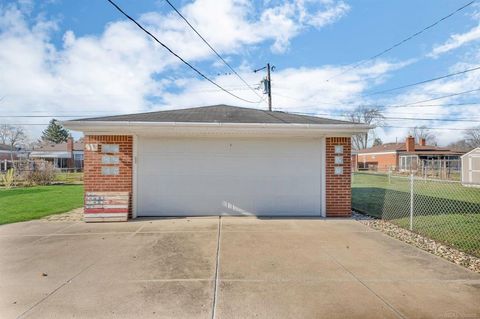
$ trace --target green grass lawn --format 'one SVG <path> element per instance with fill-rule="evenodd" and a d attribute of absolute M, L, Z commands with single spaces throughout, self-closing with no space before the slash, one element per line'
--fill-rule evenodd
<path fill-rule="evenodd" d="M 83 205 L 83 185 L 57 185 L 53 186 L 45 186 L 27 187 L 8 189 L 0 189 L 0 224 L 4 224 L 37 219 L 49 215 L 66 212 Z"/>
<path fill-rule="evenodd" d="M 83 183 L 83 172 L 72 172 L 64 173 L 66 172 L 55 173 L 55 182 L 65 183 L 70 184 L 79 184 Z"/>
<path fill-rule="evenodd" d="M 450 245 L 480 257 L 480 188 L 465 187 L 458 183 L 422 181 L 415 181 L 414 192 L 414 207 L 413 230 L 418 233 Z M 408 178 L 392 178 L 389 183 L 388 175 L 357 173 L 353 176 L 352 193 L 352 208 L 375 217 L 380 217 L 408 229 L 409 225 L 410 205 L 410 182 Z"/>
<path fill-rule="evenodd" d="M 416 232 L 454 247 L 480 257 L 480 213 L 475 214 L 444 214 L 425 216 L 416 216 L 413 220 L 413 229 Z M 409 228 L 409 218 L 399 218 L 390 221 L 400 226 L 407 229 Z"/>

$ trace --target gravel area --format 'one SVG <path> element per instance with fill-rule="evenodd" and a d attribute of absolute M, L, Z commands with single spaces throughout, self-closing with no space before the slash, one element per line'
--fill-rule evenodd
<path fill-rule="evenodd" d="M 68 212 L 60 214 L 56 214 L 47 216 L 43 218 L 42 219 L 42 220 L 51 222 L 55 222 L 76 221 L 82 221 L 83 219 L 83 207 L 75 209 L 74 209 Z"/>
<path fill-rule="evenodd" d="M 362 223 L 372 228 L 380 231 L 392 237 L 407 243 L 457 264 L 467 268 L 475 272 L 480 273 L 480 258 L 468 254 L 418 234 L 412 232 L 387 221 L 378 219 L 374 219 L 370 217 L 353 212 L 352 217 Z"/>

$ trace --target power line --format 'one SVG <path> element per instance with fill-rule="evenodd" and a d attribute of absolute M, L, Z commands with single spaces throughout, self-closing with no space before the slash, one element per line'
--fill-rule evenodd
<path fill-rule="evenodd" d="M 432 121 L 436 121 L 457 122 L 467 122 L 480 123 L 480 118 L 473 119 L 471 118 L 435 118 L 401 117 L 396 117 L 384 116 L 378 115 L 380 116 L 372 116 L 377 119 L 394 120 L 399 120 Z M 303 115 L 316 116 L 326 116 L 340 118 L 348 120 L 347 116 L 343 115 L 336 115 L 329 113 L 307 112 L 287 112 L 287 113 Z"/>
<path fill-rule="evenodd" d="M 340 106 L 354 106 L 375 107 L 390 107 L 394 105 L 388 105 L 377 103 L 379 104 L 360 104 L 357 102 L 350 102 L 341 103 L 318 101 L 311 102 L 316 104 L 312 104 L 300 106 L 295 106 L 297 107 L 306 108 L 311 107 L 315 107 L 319 105 Z M 480 102 L 463 102 L 461 103 L 449 103 L 433 104 L 429 104 L 421 105 L 422 107 L 433 106 L 453 106 L 476 105 L 480 105 Z M 271 93 L 274 95 L 298 101 L 304 101 L 305 99 L 298 98 L 281 94 L 275 93 Z M 469 93 L 472 91 L 465 91 L 467 92 L 462 92 L 458 95 Z M 472 90 L 475 91 L 477 90 Z M 451 96 L 446 96 L 449 97 Z"/>
<path fill-rule="evenodd" d="M 430 99 L 422 100 L 405 104 L 397 105 L 389 105 L 383 106 L 388 108 L 403 107 L 425 107 L 422 105 L 414 105 L 417 104 L 423 103 L 427 102 L 434 101 L 450 97 L 462 95 L 467 94 L 478 91 L 480 91 L 480 88 L 476 88 L 478 89 L 469 90 L 461 92 L 451 94 L 438 97 Z"/>
<path fill-rule="evenodd" d="M 408 117 L 400 117 L 380 116 L 376 116 L 375 118 L 391 120 L 405 120 L 428 121 L 436 121 L 459 122 L 469 122 L 480 123 L 480 118 L 422 118 L 414 117 L 416 118 Z M 0 115 L 0 118 L 78 118 L 78 115 Z M 303 112 L 290 112 L 290 113 L 303 115 L 318 116 L 340 117 L 345 118 L 345 115 L 337 115 L 329 113 Z M 87 114 L 82 116 L 88 116 Z"/>
<path fill-rule="evenodd" d="M 213 48 L 210 44 L 193 26 L 177 9 L 169 0 L 165 0 L 170 6 L 187 24 L 200 38 L 216 55 L 240 80 L 251 90 L 260 98 L 262 98 L 247 82 L 247 81 L 242 78 L 226 60 Z"/>
<path fill-rule="evenodd" d="M 388 108 L 405 107 L 419 107 L 438 106 L 442 106 L 465 105 L 479 105 L 480 103 L 462 103 L 454 104 L 456 103 L 435 105 L 433 104 L 419 105 L 415 105 L 417 104 L 434 101 L 451 97 L 463 95 L 475 92 L 480 90 L 480 88 L 474 89 L 441 96 L 434 98 L 423 100 L 408 103 L 404 104 L 395 105 L 375 104 L 360 104 L 350 103 L 338 104 L 318 103 L 316 104 L 321 104 L 341 106 L 351 106 L 356 107 L 354 106 L 377 107 Z M 302 108 L 310 107 L 314 107 L 317 105 L 308 105 L 304 106 L 297 106 Z M 344 110 L 347 111 L 349 110 Z"/>
<path fill-rule="evenodd" d="M 425 127 L 423 126 L 421 127 L 430 130 L 437 130 L 456 131 L 466 131 L 472 128 L 454 128 L 436 127 Z M 379 128 L 401 128 L 414 129 L 419 127 L 405 126 L 396 126 L 386 125 L 384 126 L 379 126 Z"/>
<path fill-rule="evenodd" d="M 463 74 L 470 72 L 479 70 L 480 66 L 473 68 L 454 73 L 449 74 L 442 76 L 429 79 L 418 82 L 413 83 L 396 87 L 375 92 L 366 94 L 363 96 L 367 96 L 385 93 L 410 87 L 411 87 L 427 83 L 439 80 L 458 75 Z"/>
<path fill-rule="evenodd" d="M 173 51 L 166 45 L 159 40 L 151 33 L 147 30 L 138 22 L 133 18 L 131 17 L 125 12 L 115 3 L 111 0 L 106 0 L 110 3 L 121 13 L 139 27 L 143 31 L 152 38 L 163 47 L 178 59 L 194 71 L 203 78 L 217 87 L 228 94 L 238 99 L 248 103 L 256 103 L 258 102 L 247 100 L 238 96 L 224 88 L 209 78 L 192 65 L 177 54 Z"/>
<path fill-rule="evenodd" d="M 445 130 L 462 131 L 466 131 L 471 129 L 473 128 L 460 128 L 440 127 L 434 127 L 422 126 L 423 128 L 431 130 Z M 0 125 L 22 126 L 45 126 L 49 124 L 47 123 L 0 123 Z M 377 128 L 407 128 L 412 129 L 417 127 L 419 126 L 405 126 L 385 125 L 380 125 L 382 126 L 377 126 Z"/>
<path fill-rule="evenodd" d="M 367 62 L 375 59 L 394 49 L 399 46 L 412 39 L 418 36 L 428 30 L 432 28 L 441 22 L 449 18 L 457 13 L 462 10 L 473 4 L 475 0 L 469 2 L 447 15 L 438 20 L 426 27 L 417 32 L 398 42 L 386 49 L 368 58 L 355 63 L 349 68 L 333 76 L 326 80 L 327 81 L 337 77 L 357 68 L 361 65 Z"/>

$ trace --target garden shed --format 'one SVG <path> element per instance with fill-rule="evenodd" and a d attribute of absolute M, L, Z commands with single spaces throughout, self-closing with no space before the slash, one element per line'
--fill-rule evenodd
<path fill-rule="evenodd" d="M 465 154 L 461 157 L 462 165 L 462 171 L 461 178 L 463 186 L 473 186 L 480 187 L 480 147 L 478 147 Z"/>

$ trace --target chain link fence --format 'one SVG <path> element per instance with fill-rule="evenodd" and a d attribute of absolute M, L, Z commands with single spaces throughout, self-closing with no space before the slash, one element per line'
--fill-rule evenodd
<path fill-rule="evenodd" d="M 4 166 L 5 170 L 0 170 L 0 187 L 8 187 L 29 186 L 38 185 L 61 184 L 83 184 L 83 172 L 79 171 L 79 169 L 60 169 L 53 166 L 52 162 L 40 160 L 19 160 L 17 161 L 9 162 L 9 166 Z"/>
<path fill-rule="evenodd" d="M 352 177 L 352 205 L 353 209 L 369 215 L 389 221 L 401 227 L 443 243 L 473 255 L 480 257 L 480 188 L 473 185 L 464 185 L 460 182 L 422 178 L 413 175 L 407 176 L 396 176 L 389 174 L 355 173 Z"/>

